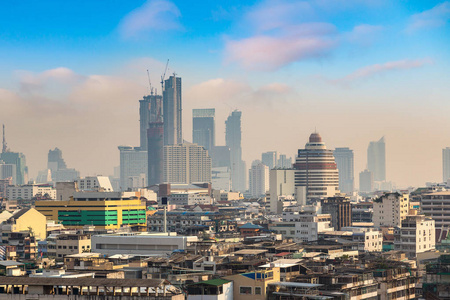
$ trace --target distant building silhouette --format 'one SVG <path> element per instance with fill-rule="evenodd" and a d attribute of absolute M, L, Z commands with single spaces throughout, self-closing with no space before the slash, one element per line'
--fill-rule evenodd
<path fill-rule="evenodd" d="M 49 149 L 47 167 L 50 172 L 51 177 L 51 181 L 56 182 L 66 182 L 73 181 L 79 177 L 80 173 L 76 170 L 72 168 L 72 169 L 67 168 L 67 166 L 62 156 L 62 152 L 58 147 L 53 150 Z M 46 182 L 46 180 L 40 180 L 38 181 Z M 46 173 L 44 171 L 41 175 Z"/>
<path fill-rule="evenodd" d="M 267 166 L 269 167 L 269 171 L 277 166 L 278 155 L 276 151 L 267 151 L 269 152 L 262 153 L 261 158 L 262 163 Z"/>
<path fill-rule="evenodd" d="M 142 100 L 139 100 L 139 105 L 140 127 L 140 150 L 147 150 L 148 145 L 147 136 L 147 131 L 151 122 L 155 122 L 162 114 L 162 107 L 163 103 L 161 95 L 154 95 L 150 95 L 144 96 Z"/>
<path fill-rule="evenodd" d="M 195 143 L 209 151 L 215 146 L 215 109 L 213 108 L 211 109 L 193 109 L 193 143 Z"/>
<path fill-rule="evenodd" d="M 120 188 L 122 191 L 126 191 L 129 189 L 134 190 L 132 189 L 144 187 L 147 185 L 148 168 L 147 155 L 147 151 L 142 150 L 138 147 L 124 146 L 119 146 L 118 148 L 120 152 Z"/>
<path fill-rule="evenodd" d="M 287 158 L 288 157 L 284 154 L 280 154 L 277 163 L 277 168 L 286 169 L 292 168 L 292 159 L 291 157 Z"/>
<path fill-rule="evenodd" d="M 155 185 L 163 183 L 163 173 L 164 151 L 164 127 L 162 122 L 151 122 L 148 131 L 148 153 L 151 155 L 148 155 L 148 186 Z"/>
<path fill-rule="evenodd" d="M 373 172 L 372 172 L 368 170 L 363 170 L 365 171 L 360 172 L 359 177 L 359 191 L 361 192 L 365 192 L 369 193 L 373 191 L 374 189 L 374 179 Z"/>
<path fill-rule="evenodd" d="M 367 162 L 368 170 L 372 172 L 374 177 L 374 181 L 386 181 L 386 169 L 385 146 L 385 141 L 383 136 L 380 140 L 370 142 L 367 152 Z"/>
<path fill-rule="evenodd" d="M 163 102 L 163 112 L 164 134 L 164 145 L 180 144 L 183 142 L 182 131 L 182 82 L 180 77 L 173 75 L 168 79 L 164 81 Z"/>
<path fill-rule="evenodd" d="M 450 147 L 447 147 L 442 150 L 443 169 L 443 182 L 447 182 L 450 178 Z"/>
<path fill-rule="evenodd" d="M 340 191 L 349 194 L 353 193 L 354 187 L 354 159 L 353 150 L 346 147 L 342 148 L 336 148 L 333 153 L 336 161 L 337 167 L 339 171 L 339 187 Z"/>
<path fill-rule="evenodd" d="M 226 146 L 230 147 L 231 172 L 232 190 L 237 191 L 244 192 L 246 189 L 246 165 L 242 158 L 241 135 L 242 137 L 241 126 L 241 121 L 242 111 L 235 110 L 230 114 L 225 123 L 226 125 Z"/>
<path fill-rule="evenodd" d="M 254 160 L 249 171 L 249 191 L 251 196 L 256 197 L 264 196 L 269 189 L 269 167 L 261 162 L 260 160 Z"/>

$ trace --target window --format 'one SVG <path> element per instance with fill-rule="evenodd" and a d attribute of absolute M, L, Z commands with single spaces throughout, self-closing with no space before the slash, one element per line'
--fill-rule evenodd
<path fill-rule="evenodd" d="M 262 291 L 261 287 L 255 287 L 255 295 L 261 295 Z"/>
<path fill-rule="evenodd" d="M 252 294 L 252 288 L 250 287 L 241 286 L 240 289 L 240 294 Z"/>

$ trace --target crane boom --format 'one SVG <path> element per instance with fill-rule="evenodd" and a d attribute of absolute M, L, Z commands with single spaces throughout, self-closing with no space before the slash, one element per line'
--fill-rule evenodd
<path fill-rule="evenodd" d="M 162 91 L 161 90 L 162 94 L 164 90 L 164 81 L 168 67 L 169 59 L 167 59 L 167 60 L 164 72 L 161 76 L 161 83 Z"/>
<path fill-rule="evenodd" d="M 148 83 L 149 81 L 150 94 L 153 95 L 153 88 L 151 84 L 151 80 L 150 78 L 149 71 L 147 68 Z"/>

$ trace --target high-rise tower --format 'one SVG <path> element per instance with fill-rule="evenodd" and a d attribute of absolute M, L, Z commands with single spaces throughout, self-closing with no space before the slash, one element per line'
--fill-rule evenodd
<path fill-rule="evenodd" d="M 193 142 L 203 147 L 210 152 L 215 145 L 215 109 L 213 108 L 211 109 L 193 109 Z"/>
<path fill-rule="evenodd" d="M 299 149 L 294 168 L 296 169 L 295 176 L 295 187 L 301 187 L 300 189 L 303 193 L 303 196 L 297 194 L 297 197 L 309 199 L 315 199 L 334 196 L 335 194 L 339 192 L 339 174 L 332 150 L 328 150 L 320 135 L 317 133 L 312 133 L 309 138 L 309 142 L 305 144 L 305 149 Z"/>
<path fill-rule="evenodd" d="M 147 150 L 148 145 L 147 138 L 147 131 L 151 122 L 155 122 L 158 117 L 162 115 L 162 95 L 156 95 L 150 94 L 152 95 L 144 96 L 142 100 L 139 100 L 140 130 L 140 150 Z"/>
<path fill-rule="evenodd" d="M 163 182 L 164 143 L 164 127 L 162 121 L 160 122 L 151 122 L 148 131 L 148 186 L 155 185 L 159 184 Z"/>
<path fill-rule="evenodd" d="M 347 147 L 343 148 L 336 148 L 334 151 L 334 155 L 338 170 L 339 170 L 339 190 L 350 195 L 354 191 L 354 156 L 353 151 Z"/>
<path fill-rule="evenodd" d="M 227 119 L 225 123 L 226 125 L 226 144 L 230 149 L 231 171 L 232 189 L 236 191 L 242 191 L 242 192 L 246 190 L 246 170 L 245 163 L 242 159 L 241 136 L 241 120 L 242 112 L 235 109 Z"/>
<path fill-rule="evenodd" d="M 443 168 L 443 182 L 448 182 L 446 181 L 450 179 L 450 147 L 447 147 L 442 150 Z"/>
<path fill-rule="evenodd" d="M 180 144 L 183 142 L 182 133 L 182 102 L 181 87 L 182 82 L 180 77 L 176 77 L 174 73 L 174 75 L 169 77 L 170 78 L 164 81 L 163 102 L 163 112 L 164 134 L 164 145 Z"/>
<path fill-rule="evenodd" d="M 367 160 L 368 170 L 372 172 L 374 177 L 374 181 L 386 181 L 386 170 L 385 149 L 385 145 L 384 136 L 378 141 L 371 141 L 368 148 L 367 153 Z"/>

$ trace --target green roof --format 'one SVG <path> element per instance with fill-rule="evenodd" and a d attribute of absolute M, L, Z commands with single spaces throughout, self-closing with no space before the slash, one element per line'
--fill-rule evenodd
<path fill-rule="evenodd" d="M 200 282 L 192 284 L 193 285 L 199 285 L 201 284 L 215 286 L 220 286 L 227 283 L 231 282 L 231 281 L 218 278 L 220 279 L 214 279 Z"/>

